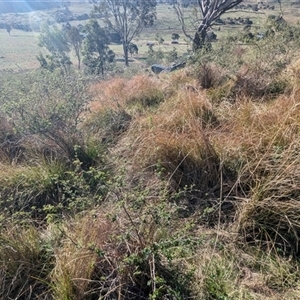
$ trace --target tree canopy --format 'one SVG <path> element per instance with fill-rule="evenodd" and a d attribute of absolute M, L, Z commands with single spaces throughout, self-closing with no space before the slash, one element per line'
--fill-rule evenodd
<path fill-rule="evenodd" d="M 41 66 L 51 71 L 58 67 L 62 68 L 66 74 L 68 71 L 68 67 L 72 64 L 68 54 L 70 51 L 69 45 L 62 31 L 55 26 L 51 27 L 47 24 L 43 24 L 39 37 L 39 46 L 47 49 L 50 54 L 46 55 L 41 54 L 36 58 L 40 61 Z"/>
<path fill-rule="evenodd" d="M 109 39 L 104 29 L 100 27 L 99 23 L 95 20 L 90 20 L 90 22 L 85 26 L 85 30 L 86 36 L 84 40 L 83 49 L 83 63 L 87 66 L 90 73 L 99 75 L 99 73 L 103 75 L 105 70 L 108 63 L 112 63 L 115 57 L 115 53 L 108 47 Z"/>
<path fill-rule="evenodd" d="M 156 18 L 156 0 L 108 0 L 104 1 L 92 0 L 92 2 L 96 4 L 95 9 L 96 12 L 100 12 L 103 16 L 103 20 L 110 31 L 114 32 L 120 36 L 123 48 L 124 57 L 125 61 L 125 65 L 128 66 L 129 64 L 128 56 L 129 52 L 129 46 L 133 39 L 139 35 L 144 27 L 153 25 Z"/>
<path fill-rule="evenodd" d="M 81 53 L 82 43 L 84 38 L 79 29 L 78 28 L 78 27 L 70 25 L 68 22 L 63 28 L 63 33 L 66 39 L 68 44 L 74 49 L 78 62 L 78 69 L 80 69 L 81 63 Z"/>

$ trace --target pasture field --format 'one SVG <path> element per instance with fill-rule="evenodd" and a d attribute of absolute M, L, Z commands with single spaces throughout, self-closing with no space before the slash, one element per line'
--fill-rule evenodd
<path fill-rule="evenodd" d="M 18 30 L 12 30 L 10 37 L 6 31 L 2 29 L 0 32 L 0 70 L 26 70 L 35 68 L 39 67 L 39 63 L 36 58 L 38 54 L 42 49 L 38 47 L 38 32 L 26 32 Z"/>
<path fill-rule="evenodd" d="M 166 54 L 175 48 L 179 55 L 184 53 L 191 48 L 187 39 L 182 33 L 180 24 L 175 13 L 170 5 L 160 4 L 157 7 L 157 20 L 154 26 L 150 28 L 146 28 L 138 38 L 134 42 L 139 46 L 139 54 L 133 58 L 142 61 L 147 57 L 149 49 L 147 45 L 147 41 L 156 42 L 158 37 L 163 38 L 165 43 L 154 45 L 154 51 L 159 49 Z M 4 29 L 0 29 L 0 70 L 27 70 L 37 68 L 39 64 L 36 58 L 39 52 L 44 50 L 37 46 L 38 40 L 38 32 L 26 32 L 14 29 L 11 32 L 11 37 Z M 261 10 L 257 12 L 246 10 L 233 10 L 222 16 L 222 20 L 228 17 L 235 18 L 250 18 L 253 22 L 253 30 L 259 32 L 263 26 L 268 15 L 272 14 L 277 15 L 281 13 L 279 5 L 275 3 L 275 10 Z M 241 25 L 217 25 L 212 28 L 218 34 L 218 40 L 234 31 L 243 29 Z M 282 3 L 282 9 L 285 19 L 291 22 L 297 22 L 300 12 L 296 9 L 288 4 Z M 73 3 L 70 7 L 70 11 L 77 14 L 90 13 L 93 5 L 85 3 Z M 110 47 L 116 54 L 118 61 L 123 60 L 122 45 L 111 45 Z M 172 33 L 178 33 L 180 37 L 178 44 L 171 44 L 171 37 Z M 191 21 L 193 17 L 193 10 L 185 10 L 187 21 Z M 88 21 L 73 21 L 72 24 L 76 25 L 80 24 L 84 25 Z M 46 18 L 45 11 L 40 14 Z M 254 3 L 246 0 L 245 4 Z M 189 34 L 193 35 L 192 26 Z M 76 58 L 72 61 L 76 64 Z M 39 19 L 36 15 L 34 19 Z"/>

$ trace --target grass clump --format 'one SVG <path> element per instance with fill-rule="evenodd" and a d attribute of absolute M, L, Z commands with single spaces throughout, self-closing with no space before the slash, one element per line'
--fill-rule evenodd
<path fill-rule="evenodd" d="M 1 264 L 0 289 L 0 297 L 3 299 L 51 299 L 50 288 L 48 284 L 48 277 L 54 264 L 53 251 L 51 245 L 41 238 L 40 232 L 31 223 L 24 226 L 12 224 L 8 222 L 5 226 L 1 228 L 0 241 L 0 260 Z"/>
<path fill-rule="evenodd" d="M 136 75 L 129 80 L 118 78 L 112 80 L 108 85 L 106 81 L 98 84 L 94 87 L 93 93 L 98 101 L 91 105 L 96 108 L 98 107 L 115 108 L 127 108 L 128 112 L 136 112 L 138 113 L 148 108 L 155 107 L 164 100 L 164 94 L 162 88 L 159 83 L 159 81 L 152 77 L 145 75 Z"/>
<path fill-rule="evenodd" d="M 155 167 L 159 163 L 164 169 L 169 179 L 174 181 L 177 187 L 182 187 L 196 184 L 199 189 L 212 188 L 217 184 L 219 160 L 205 133 L 204 128 L 212 125 L 214 121 L 214 117 L 208 103 L 205 98 L 189 91 L 187 94 L 181 94 L 170 102 L 163 105 L 155 114 L 140 121 L 140 124 L 133 126 L 133 130 L 138 138 L 136 141 L 136 158 L 144 161 L 149 166 Z M 179 109 L 170 114 L 170 106 L 177 107 Z M 206 175 L 211 173 L 211 177 Z M 182 143 L 183 139 L 187 142 Z"/>
<path fill-rule="evenodd" d="M 63 165 L 59 162 L 44 162 L 38 165 L 32 166 L 24 166 L 16 168 L 8 175 L 6 171 L 7 165 L 2 165 L 2 173 L 6 174 L 1 178 L 0 185 L 1 197 L 0 205 L 2 209 L 2 214 L 9 218 L 12 217 L 18 219 L 30 217 L 36 220 L 41 220 L 61 217 L 66 213 L 75 213 L 93 206 L 105 196 L 105 188 L 104 184 L 106 177 L 104 170 L 92 168 L 86 169 L 82 169 L 82 164 L 78 159 L 74 161 L 72 166 Z"/>
<path fill-rule="evenodd" d="M 254 241 L 258 241 L 270 250 L 277 251 L 286 255 L 298 255 L 299 251 L 299 230 L 298 213 L 299 191 L 297 186 L 298 174 L 298 157 L 297 150 L 290 148 L 275 156 L 266 170 L 266 174 L 252 191 L 252 196 L 251 201 L 244 205 L 241 215 L 241 229 L 244 233 L 245 237 Z"/>
<path fill-rule="evenodd" d="M 112 143 L 117 142 L 118 138 L 129 128 L 132 118 L 132 116 L 126 112 L 126 110 L 121 108 L 117 109 L 109 108 L 103 108 L 93 112 L 89 117 L 83 124 L 83 128 L 87 129 L 89 132 L 89 137 L 97 143 L 97 140 L 102 142 L 103 145 L 108 145 Z"/>

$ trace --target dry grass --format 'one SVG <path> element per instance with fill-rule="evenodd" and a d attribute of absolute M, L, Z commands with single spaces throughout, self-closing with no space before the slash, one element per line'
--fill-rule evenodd
<path fill-rule="evenodd" d="M 218 158 L 205 132 L 206 127 L 214 126 L 215 119 L 211 109 L 211 106 L 203 94 L 185 89 L 162 105 L 155 113 L 139 119 L 132 126 L 129 135 L 134 136 L 134 143 L 132 146 L 134 150 L 134 157 L 137 166 L 141 164 L 145 167 L 151 167 L 154 169 L 158 166 L 162 167 L 167 173 L 170 181 L 174 181 L 177 187 L 181 187 L 195 185 L 204 192 L 215 187 L 218 183 L 219 179 L 219 163 Z"/>
<path fill-rule="evenodd" d="M 8 222 L 5 227 L 1 229 L 0 242 L 0 260 L 1 264 L 0 273 L 0 299 L 51 299 L 49 292 L 49 287 L 46 281 L 51 269 L 52 261 L 51 252 L 48 252 L 47 246 L 41 238 L 38 229 L 29 224 L 25 227 L 21 225 L 17 226 Z"/>
<path fill-rule="evenodd" d="M 214 88 L 216 88 L 224 83 L 227 79 L 226 77 L 228 72 L 223 68 L 213 63 L 201 63 L 199 67 L 194 70 L 195 74 L 194 75 L 197 79 L 199 83 L 200 86 L 205 89 Z"/>
<path fill-rule="evenodd" d="M 101 82 L 93 86 L 92 91 L 95 101 L 91 103 L 90 109 L 93 111 L 110 108 L 115 110 L 120 108 L 135 106 L 148 107 L 159 104 L 163 99 L 163 91 L 161 85 L 158 80 L 153 77 L 145 75 L 138 75 L 129 80 L 121 78 L 117 78 L 112 80 L 108 82 Z"/>
<path fill-rule="evenodd" d="M 90 299 L 91 295 L 108 292 L 112 293 L 118 289 L 118 283 L 114 284 L 114 267 L 113 257 L 117 255 L 118 249 L 112 246 L 111 238 L 116 232 L 116 226 L 103 215 L 94 214 L 89 214 L 82 218 L 76 219 L 66 224 L 61 230 L 64 236 L 62 245 L 55 254 L 56 262 L 55 266 L 51 274 L 52 284 L 54 288 L 55 299 L 67 299 L 71 298 L 78 299 Z"/>
<path fill-rule="evenodd" d="M 298 209 L 299 194 L 298 189 L 298 177 L 299 122 L 299 107 L 298 84 L 296 80 L 291 95 L 282 96 L 270 102 L 254 102 L 250 99 L 244 98 L 233 104 L 222 104 L 215 110 L 220 126 L 211 131 L 211 142 L 224 161 L 237 169 L 237 178 L 236 187 L 239 187 L 245 200 L 241 202 L 238 224 L 241 232 L 247 241 L 256 243 L 273 251 L 288 254 L 298 255 L 299 234 Z"/>
<path fill-rule="evenodd" d="M 264 162 L 265 167 L 264 171 L 265 175 L 256 180 L 256 185 L 252 191 L 251 200 L 246 202 L 241 211 L 240 217 L 241 231 L 243 231 L 246 238 L 258 242 L 274 251 L 282 252 L 285 254 L 293 254 L 298 255 L 299 249 L 299 209 L 299 191 L 298 187 L 299 183 L 298 164 L 298 149 L 291 149 L 289 148 L 276 156 L 270 161 L 268 165 Z"/>
<path fill-rule="evenodd" d="M 0 253 L 5 295 L 18 299 L 8 288 L 15 277 L 22 288 L 13 290 L 28 295 L 31 286 L 56 299 L 150 299 L 241 299 L 299 299 L 299 248 L 300 234 L 299 187 L 300 183 L 299 160 L 300 96 L 299 63 L 295 63 L 282 73 L 283 79 L 289 81 L 290 89 L 276 98 L 260 97 L 250 92 L 255 86 L 241 84 L 234 100 L 226 97 L 211 101 L 211 95 L 218 89 L 223 77 L 216 66 L 210 66 L 213 72 L 205 74 L 206 79 L 197 77 L 188 69 L 155 77 L 139 75 L 127 80 L 118 78 L 96 84 L 91 89 L 95 99 L 90 104 L 90 113 L 85 112 L 85 122 L 81 128 L 98 146 L 112 137 L 115 141 L 106 148 L 111 174 L 103 179 L 98 173 L 82 173 L 90 179 L 105 186 L 106 194 L 93 210 L 72 217 L 63 214 L 64 218 L 54 225 L 44 224 L 44 230 L 28 226 L 21 228 L 2 219 L 1 223 L 9 225 L 0 233 Z M 42 192 L 48 187 L 49 172 L 31 164 L 9 167 L 8 162 L 0 166 L 0 184 L 10 190 L 11 194 L 32 197 L 42 195 L 41 201 L 49 199 Z M 77 172 L 66 178 L 73 201 L 87 202 L 91 194 L 84 194 L 86 185 Z M 21 281 L 17 261 L 34 262 L 26 274 L 28 280 Z M 39 260 L 39 255 L 46 249 L 50 254 L 50 261 Z M 254 72 L 243 77 L 248 83 L 256 78 Z M 20 243 L 25 233 L 28 237 L 27 243 Z M 233 88 L 235 81 L 231 78 L 228 90 Z M 32 282 L 30 275 L 43 280 Z M 186 210 L 186 201 L 194 209 Z M 48 272 L 34 273 L 42 269 Z"/>
<path fill-rule="evenodd" d="M 165 100 L 153 113 L 149 112 L 145 113 L 145 108 L 135 115 L 128 131 L 120 141 L 118 147 L 124 142 L 129 142 L 121 154 L 133 168 L 129 171 L 138 174 L 143 168 L 155 170 L 160 176 L 162 172 L 175 189 L 193 185 L 201 193 L 197 195 L 198 199 L 204 199 L 208 195 L 214 199 L 240 199 L 237 203 L 236 221 L 233 226 L 240 234 L 238 241 L 242 240 L 276 254 L 275 258 L 262 258 L 252 254 L 249 263 L 246 259 L 235 256 L 228 256 L 207 246 L 203 251 L 212 255 L 205 255 L 201 262 L 192 259 L 183 263 L 202 266 L 196 271 L 197 285 L 195 293 L 201 299 L 214 299 L 218 297 L 228 297 L 232 299 L 290 299 L 297 299 L 297 267 L 277 255 L 290 254 L 297 255 L 299 234 L 298 205 L 298 159 L 297 150 L 299 146 L 298 130 L 299 126 L 299 100 L 296 74 L 293 93 L 281 96 L 273 101 L 265 102 L 254 101 L 248 97 L 243 97 L 232 103 L 225 101 L 210 103 L 205 92 L 198 88 L 196 83 L 190 77 L 184 77 L 183 72 L 161 77 L 159 85 L 164 87 Z M 121 103 L 121 91 L 127 90 L 127 83 L 122 80 L 114 81 L 118 88 L 109 89 L 103 99 L 114 99 L 106 105 Z M 223 247 L 237 252 L 236 245 L 231 242 L 227 243 L 217 242 L 214 247 Z M 123 109 L 130 109 L 130 97 L 121 104 Z M 140 84 L 139 95 L 143 94 L 143 89 L 149 93 L 153 92 Z M 261 268 L 256 267 L 263 259 L 263 264 Z M 228 175 L 226 170 L 227 166 L 232 172 Z M 128 86 L 132 89 L 133 80 Z M 224 167 L 224 175 L 220 169 Z M 115 110 L 119 106 L 112 106 Z"/>

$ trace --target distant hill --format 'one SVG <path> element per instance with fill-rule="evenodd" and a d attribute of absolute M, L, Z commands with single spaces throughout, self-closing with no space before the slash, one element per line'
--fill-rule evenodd
<path fill-rule="evenodd" d="M 55 0 L 0 0 L 0 13 L 15 13 L 28 12 L 38 10 L 43 10 L 52 8 L 60 6 L 65 1 Z"/>

